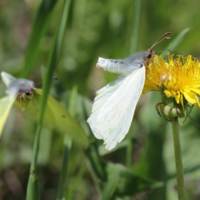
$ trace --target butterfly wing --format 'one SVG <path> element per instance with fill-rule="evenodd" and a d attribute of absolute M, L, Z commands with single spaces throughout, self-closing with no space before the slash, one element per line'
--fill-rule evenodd
<path fill-rule="evenodd" d="M 95 98 L 94 103 L 92 109 L 92 114 L 88 120 L 87 120 L 90 125 L 91 129 L 92 129 L 93 133 L 97 139 L 103 139 L 103 137 L 99 132 L 97 128 L 97 120 L 99 113 L 101 109 L 105 103 L 111 96 L 120 86 L 121 82 L 123 82 L 124 78 L 125 77 L 119 77 L 117 80 L 111 83 L 110 83 L 96 92 L 97 96 Z"/>
<path fill-rule="evenodd" d="M 13 96 L 7 96 L 0 99 L 0 137 L 1 137 L 3 130 L 4 126 L 9 115 L 11 109 L 14 103 L 15 99 L 15 97 Z"/>
<path fill-rule="evenodd" d="M 47 103 L 47 107 L 45 113 L 46 117 L 47 115 L 46 111 L 50 110 L 51 112 L 48 117 L 50 117 L 54 119 L 55 120 L 56 128 L 61 132 L 65 134 L 67 134 L 73 139 L 80 144 L 81 144 L 86 147 L 87 145 L 88 147 L 88 139 L 86 134 L 82 128 L 77 122 L 62 105 L 49 95 Z M 43 92 L 39 89 L 34 88 L 34 90 L 37 94 L 41 95 L 42 93 Z"/>
<path fill-rule="evenodd" d="M 145 69 L 144 65 L 140 68 L 136 69 L 129 75 L 119 79 L 98 91 L 99 95 L 95 99 L 93 108 L 92 113 L 88 121 L 95 136 L 100 139 L 104 139 L 105 148 L 109 150 L 115 147 L 117 143 L 121 142 L 122 140 L 128 132 L 132 121 L 135 109 L 142 92 L 144 86 L 145 78 Z"/>
<path fill-rule="evenodd" d="M 36 121 L 38 118 L 39 111 L 41 99 L 41 93 L 42 93 L 40 89 L 35 89 L 34 87 L 34 95 L 32 99 L 30 101 L 26 107 L 26 110 Z M 50 129 L 54 129 L 56 126 L 56 121 L 54 117 L 54 112 L 53 114 L 51 110 L 48 105 L 45 110 L 44 119 L 43 117 L 43 122 L 44 126 L 48 127 Z"/>
<path fill-rule="evenodd" d="M 9 86 L 13 81 L 18 80 L 16 78 L 5 72 L 1 72 L 1 76 L 3 81 L 8 88 Z"/>

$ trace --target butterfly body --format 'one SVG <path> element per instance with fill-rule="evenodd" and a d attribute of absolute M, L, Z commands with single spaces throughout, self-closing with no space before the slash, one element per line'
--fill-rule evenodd
<path fill-rule="evenodd" d="M 114 60 L 116 59 L 105 59 L 100 57 L 96 66 L 100 68 L 102 68 L 106 71 L 107 71 L 118 74 L 126 75 L 132 73 L 135 69 L 140 68 L 144 65 L 149 55 L 152 55 L 152 52 L 151 54 L 147 51 L 142 51 L 144 52 L 139 52 L 135 53 L 128 57 L 129 58 Z"/>

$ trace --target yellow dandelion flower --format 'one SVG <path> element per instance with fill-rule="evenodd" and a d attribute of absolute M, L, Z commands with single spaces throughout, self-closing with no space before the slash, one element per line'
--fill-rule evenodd
<path fill-rule="evenodd" d="M 181 104 L 184 109 L 184 99 L 186 99 L 188 103 L 194 104 L 198 108 L 200 108 L 200 104 L 199 100 L 200 96 L 200 64 L 197 58 L 194 58 L 190 55 L 186 57 L 180 56 L 176 59 L 173 58 L 174 55 L 169 56 L 169 62 L 165 61 L 162 56 L 158 56 L 156 55 L 153 62 L 150 65 L 146 66 L 146 79 L 144 88 L 143 93 L 153 90 L 162 90 L 163 92 L 168 98 L 173 97 L 175 98 L 177 104 Z"/>

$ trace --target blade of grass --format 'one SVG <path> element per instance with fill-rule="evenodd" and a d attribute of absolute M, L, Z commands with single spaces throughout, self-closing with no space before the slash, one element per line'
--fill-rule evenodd
<path fill-rule="evenodd" d="M 64 139 L 64 153 L 63 158 L 62 169 L 60 175 L 59 187 L 58 188 L 57 200 L 61 200 L 65 199 L 65 195 L 67 191 L 67 178 L 68 166 L 70 153 L 72 144 L 72 139 L 67 136 L 65 136 Z"/>
<path fill-rule="evenodd" d="M 139 38 L 140 26 L 140 22 L 141 10 L 142 0 L 135 0 L 134 3 L 134 8 L 132 24 L 132 33 L 130 39 L 130 47 L 129 52 L 130 54 L 134 53 L 138 51 Z M 126 166 L 129 168 L 131 168 L 132 149 L 132 133 L 133 132 L 129 131 L 128 136 L 128 143 L 126 153 Z"/>
<path fill-rule="evenodd" d="M 28 44 L 26 51 L 24 63 L 24 65 L 22 69 L 22 77 L 27 77 L 29 74 L 37 58 L 37 56 L 39 52 L 39 48 L 41 40 L 45 34 L 50 22 L 52 16 L 53 10 L 57 2 L 57 0 L 43 0 L 41 3 L 36 16 L 33 26 L 32 31 Z"/>
<path fill-rule="evenodd" d="M 129 52 L 130 54 L 134 53 L 138 51 L 139 39 L 140 26 L 140 22 L 141 10 L 142 0 L 135 0 L 134 3 L 134 7 L 132 23 L 132 27 L 130 41 L 130 47 Z"/>
<path fill-rule="evenodd" d="M 82 163 L 81 167 L 77 174 L 76 175 L 74 180 L 70 185 L 69 190 L 68 188 L 67 194 L 65 198 L 67 199 L 65 200 L 71 200 L 73 196 L 73 195 L 78 187 L 78 185 L 80 182 L 86 169 L 86 164 L 84 163 L 86 162 Z"/>
<path fill-rule="evenodd" d="M 178 46 L 180 44 L 187 34 L 189 32 L 190 28 L 188 28 L 184 29 L 181 33 L 180 31 L 179 35 L 165 48 L 168 49 L 173 52 Z M 163 52 L 162 55 L 165 60 L 167 56 L 166 53 Z"/>
<path fill-rule="evenodd" d="M 67 177 L 68 167 L 69 159 L 72 143 L 72 139 L 70 138 L 66 135 L 64 139 L 64 152 L 63 159 L 62 168 L 60 176 L 59 186 L 58 189 L 57 200 L 61 200 L 65 199 L 65 197 L 67 190 Z M 74 86 L 72 90 L 69 102 L 69 112 L 73 117 L 75 114 L 75 105 L 77 93 L 77 86 Z"/>
<path fill-rule="evenodd" d="M 119 178 L 120 169 L 116 168 L 114 168 L 111 175 L 110 176 L 109 180 L 105 186 L 102 193 L 102 199 L 105 200 L 110 200 L 112 197 L 117 187 L 118 182 L 120 177 Z"/>
<path fill-rule="evenodd" d="M 54 70 L 56 68 L 60 54 L 65 30 L 65 27 L 67 20 L 70 1 L 65 0 L 64 3 L 63 10 L 61 15 L 60 22 L 57 29 L 51 50 L 49 58 L 47 65 L 47 69 L 45 75 L 43 87 L 43 94 L 42 94 L 40 106 L 38 119 L 37 124 L 37 129 L 35 138 L 34 143 L 32 160 L 30 170 L 30 174 L 28 183 L 27 194 L 27 200 L 40 200 L 39 195 L 35 196 L 32 195 L 35 194 L 39 194 L 39 191 L 37 181 L 36 169 L 37 159 L 39 148 L 40 134 L 42 126 L 43 119 L 47 100 L 50 88 Z"/>

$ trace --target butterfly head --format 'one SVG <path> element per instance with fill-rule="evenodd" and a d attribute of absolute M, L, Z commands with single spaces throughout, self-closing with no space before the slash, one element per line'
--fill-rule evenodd
<path fill-rule="evenodd" d="M 146 64 L 149 65 L 153 60 L 155 55 L 155 51 L 152 50 L 156 45 L 163 41 L 167 39 L 170 39 L 170 37 L 164 37 L 167 35 L 171 34 L 171 32 L 168 32 L 166 33 L 161 37 L 152 45 L 150 49 L 148 49 L 146 57 Z"/>
<path fill-rule="evenodd" d="M 26 90 L 25 91 L 21 90 L 18 92 L 17 99 L 19 101 L 25 101 L 23 102 L 29 101 L 33 98 L 34 94 L 34 92 L 33 88 L 30 88 Z"/>
<path fill-rule="evenodd" d="M 23 107 L 27 105 L 29 102 L 29 101 L 33 99 L 34 95 L 34 89 L 33 85 L 34 85 L 33 81 L 31 81 L 24 79 L 15 79 L 9 86 L 6 91 L 7 94 L 12 95 L 16 97 L 16 102 L 19 107 Z"/>

